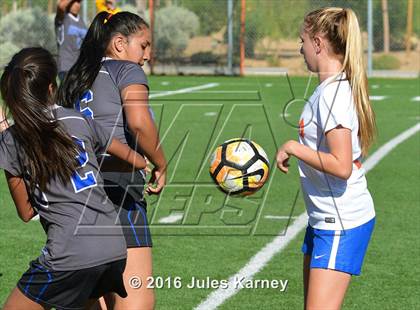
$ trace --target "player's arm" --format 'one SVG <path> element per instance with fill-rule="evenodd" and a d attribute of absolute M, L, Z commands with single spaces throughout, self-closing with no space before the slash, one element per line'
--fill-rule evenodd
<path fill-rule="evenodd" d="M 148 99 L 148 90 L 145 85 L 137 84 L 133 84 L 124 88 L 121 94 L 123 99 L 123 106 L 129 129 L 135 137 L 137 144 L 154 166 L 148 188 L 146 189 L 149 194 L 159 194 L 166 182 L 166 168 L 167 164 L 159 138 L 158 132 L 149 110 Z M 150 184 L 156 183 L 155 187 Z"/>
<path fill-rule="evenodd" d="M 6 116 L 2 108 L 0 106 L 0 132 L 1 132 L 8 128 L 9 126 Z"/>
<path fill-rule="evenodd" d="M 277 154 L 277 165 L 280 170 L 286 173 L 288 172 L 288 161 L 290 156 L 294 156 L 303 161 L 310 166 L 317 170 L 322 171 L 337 177 L 344 179 L 348 179 L 352 172 L 352 155 L 351 130 L 340 126 L 339 126 L 326 133 L 326 141 L 331 153 L 327 153 L 313 150 L 309 147 L 301 144 L 293 140 L 286 142 L 279 150 Z"/>
<path fill-rule="evenodd" d="M 69 5 L 73 0 L 58 0 L 57 3 L 56 18 L 56 22 L 57 22 L 61 23 L 64 19 L 66 11 L 66 10 Z"/>
<path fill-rule="evenodd" d="M 25 184 L 22 178 L 14 176 L 5 170 L 5 173 L 9 189 L 17 210 L 19 217 L 25 222 L 30 221 L 36 214 L 36 213 L 32 206 L 30 202 Z"/>
<path fill-rule="evenodd" d="M 113 138 L 107 150 L 107 152 L 123 162 L 114 161 L 115 166 L 113 170 L 113 164 L 107 166 L 105 170 L 108 171 L 131 171 L 134 169 L 144 169 L 147 165 L 146 161 L 143 156 L 142 156 L 127 145 L 122 143 L 118 139 Z"/>

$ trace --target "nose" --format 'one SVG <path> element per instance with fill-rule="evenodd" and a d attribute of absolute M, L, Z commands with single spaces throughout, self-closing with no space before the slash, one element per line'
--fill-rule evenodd
<path fill-rule="evenodd" d="M 143 60 L 145 61 L 149 61 L 150 60 L 151 52 L 151 48 L 152 47 L 148 46 L 145 51 L 143 56 Z"/>

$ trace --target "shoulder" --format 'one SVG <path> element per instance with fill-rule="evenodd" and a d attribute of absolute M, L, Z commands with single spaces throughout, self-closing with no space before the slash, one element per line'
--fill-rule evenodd
<path fill-rule="evenodd" d="M 342 107 L 345 106 L 350 106 L 352 102 L 352 94 L 351 87 L 349 81 L 345 79 L 333 81 L 323 87 L 320 92 L 320 101 L 330 106 L 336 102 Z"/>
<path fill-rule="evenodd" d="M 145 74 L 141 66 L 135 63 L 130 61 L 120 60 L 109 60 L 105 61 L 106 66 L 111 70 L 116 73 L 119 74 L 130 72 L 141 74 L 145 75 Z"/>
<path fill-rule="evenodd" d="M 104 65 L 110 74 L 115 80 L 116 84 L 117 84 L 120 91 L 126 87 L 133 84 L 141 84 L 147 87 L 148 83 L 146 75 L 142 68 L 139 64 L 133 62 L 120 60 L 107 60 Z"/>
<path fill-rule="evenodd" d="M 79 119 L 83 121 L 85 121 L 85 119 L 81 113 L 73 109 L 63 107 L 59 107 L 55 110 L 56 112 L 56 114 L 57 120 L 72 119 Z"/>
<path fill-rule="evenodd" d="M 13 132 L 15 130 L 15 126 L 13 125 L 8 128 L 0 133 L 0 157 L 10 157 L 11 155 L 16 153 L 16 149 L 18 149 L 18 143 L 14 137 Z"/>

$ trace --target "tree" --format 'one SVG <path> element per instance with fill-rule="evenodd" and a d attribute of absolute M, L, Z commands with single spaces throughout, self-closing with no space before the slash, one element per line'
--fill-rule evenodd
<path fill-rule="evenodd" d="M 385 53 L 389 53 L 390 47 L 390 35 L 389 24 L 388 5 L 388 1 L 386 0 L 382 0 L 382 6 L 383 26 L 383 50 Z"/>

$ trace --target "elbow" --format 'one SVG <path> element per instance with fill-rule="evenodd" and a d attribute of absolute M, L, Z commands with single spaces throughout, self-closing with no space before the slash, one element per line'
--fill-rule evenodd
<path fill-rule="evenodd" d="M 27 223 L 33 218 L 32 214 L 31 216 L 25 215 L 20 215 L 21 220 L 26 223 Z"/>
<path fill-rule="evenodd" d="M 36 214 L 32 209 L 31 211 L 24 214 L 20 213 L 19 216 L 22 221 L 26 223 L 28 223 Z"/>
<path fill-rule="evenodd" d="M 349 169 L 349 167 L 347 167 L 340 169 L 339 173 L 336 176 L 344 180 L 348 180 L 352 174 L 352 168 L 351 165 Z"/>

